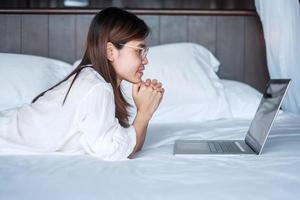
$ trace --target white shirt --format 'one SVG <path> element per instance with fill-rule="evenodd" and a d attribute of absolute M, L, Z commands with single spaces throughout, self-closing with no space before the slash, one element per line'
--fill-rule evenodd
<path fill-rule="evenodd" d="M 52 153 L 75 154 L 89 154 L 104 160 L 124 160 L 130 155 L 134 148 L 136 143 L 136 133 L 134 127 L 123 128 L 115 117 L 115 103 L 113 90 L 111 84 L 107 83 L 94 69 L 87 67 L 81 71 L 73 85 L 67 97 L 65 104 L 62 106 L 63 101 L 69 87 L 74 77 L 74 75 L 66 81 L 46 93 L 33 104 L 24 104 L 21 108 L 1 113 L 0 122 L 0 154 L 31 154 Z"/>

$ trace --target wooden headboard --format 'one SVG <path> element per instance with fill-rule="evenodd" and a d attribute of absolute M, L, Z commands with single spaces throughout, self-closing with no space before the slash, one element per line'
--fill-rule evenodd
<path fill-rule="evenodd" d="M 218 73 L 221 78 L 236 80 L 247 83 L 262 91 L 266 83 L 269 79 L 266 60 L 265 45 L 261 23 L 255 11 L 232 11 L 178 10 L 130 10 L 146 21 L 152 30 L 152 32 L 147 42 L 150 46 L 169 43 L 180 42 L 194 42 L 202 45 L 206 47 L 218 58 L 221 63 L 220 69 Z M 71 63 L 82 57 L 85 37 L 91 20 L 98 10 L 66 10 L 45 9 L 41 10 L 0 10 L 0 52 L 17 53 L 36 55 L 58 59 Z"/>

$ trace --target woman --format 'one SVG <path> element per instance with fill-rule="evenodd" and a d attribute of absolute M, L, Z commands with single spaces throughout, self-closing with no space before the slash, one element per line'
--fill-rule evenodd
<path fill-rule="evenodd" d="M 30 105 L 26 104 L 17 111 L 8 114 L 1 120 L 0 139 L 0 153 L 5 154 L 51 153 L 60 152 L 71 154 L 89 154 L 104 160 L 119 160 L 130 158 L 142 148 L 148 123 L 163 97 L 164 90 L 157 80 L 152 81 L 148 79 L 144 83 L 141 79 L 144 67 L 148 62 L 146 56 L 148 49 L 145 44 L 145 40 L 149 33 L 149 29 L 145 23 L 133 14 L 118 8 L 107 8 L 98 13 L 91 22 L 87 38 L 85 55 L 78 67 L 63 80 L 51 88 L 37 96 Z M 125 100 L 120 89 L 120 84 L 123 79 L 133 83 L 133 98 L 137 108 L 137 114 L 132 125 L 128 125 L 128 113 L 126 109 L 129 105 Z"/>

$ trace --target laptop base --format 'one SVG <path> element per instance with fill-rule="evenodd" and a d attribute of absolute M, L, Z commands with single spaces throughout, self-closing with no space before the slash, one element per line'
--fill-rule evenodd
<path fill-rule="evenodd" d="M 245 142 L 244 140 L 176 140 L 174 147 L 174 155 L 196 155 L 200 154 L 213 155 L 231 155 L 252 154 L 256 154 Z"/>

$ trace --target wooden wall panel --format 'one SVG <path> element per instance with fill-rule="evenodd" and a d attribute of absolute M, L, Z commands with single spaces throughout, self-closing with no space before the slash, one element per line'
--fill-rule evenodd
<path fill-rule="evenodd" d="M 76 37 L 76 60 L 81 59 L 83 56 L 85 48 L 85 44 L 88 31 L 90 24 L 94 16 L 95 15 L 76 15 Z"/>
<path fill-rule="evenodd" d="M 21 49 L 21 17 L 22 16 L 18 15 L 1 14 L 0 17 L 0 52 L 11 53 L 20 53 Z"/>
<path fill-rule="evenodd" d="M 219 76 L 226 79 L 230 79 L 242 81 L 244 78 L 244 35 L 245 37 L 244 28 L 244 17 L 242 16 L 235 17 L 227 16 L 226 17 L 222 16 L 217 16 L 217 36 L 216 43 L 217 47 L 216 56 L 221 62 L 219 73 Z"/>
<path fill-rule="evenodd" d="M 21 53 L 26 54 L 48 57 L 49 53 L 48 49 L 49 45 L 48 30 L 48 15 L 22 15 L 21 20 L 22 18 L 21 45 Z"/>
<path fill-rule="evenodd" d="M 186 42 L 188 37 L 188 30 L 187 26 L 188 20 L 187 22 L 188 17 L 186 16 L 160 16 L 160 44 L 172 43 L 177 42 Z"/>
<path fill-rule="evenodd" d="M 140 18 L 144 20 L 146 24 L 150 27 L 151 31 L 151 32 L 146 41 L 147 41 L 148 46 L 152 46 L 160 44 L 159 41 L 160 36 L 159 33 L 160 32 L 159 29 L 160 18 L 159 16 L 141 15 Z"/>
<path fill-rule="evenodd" d="M 75 19 L 76 15 L 50 15 L 49 18 L 49 57 L 54 58 L 60 59 L 67 62 L 72 63 L 76 60 L 76 42 L 75 36 L 76 38 Z"/>
<path fill-rule="evenodd" d="M 245 82 L 253 86 L 257 89 L 261 91 L 264 89 L 266 84 L 269 79 L 269 75 L 267 67 L 266 56 L 265 43 L 262 29 L 261 24 L 256 22 L 260 19 L 254 16 L 248 16 L 245 21 L 245 57 L 244 78 L 244 82 Z"/>
<path fill-rule="evenodd" d="M 188 41 L 200 44 L 206 47 L 207 48 L 214 54 L 216 53 L 216 16 L 189 16 L 188 21 Z"/>
<path fill-rule="evenodd" d="M 265 46 L 261 24 L 258 17 L 254 15 L 250 16 L 224 16 L 220 15 L 216 16 L 211 15 L 207 16 L 200 15 L 196 16 L 190 15 L 139 15 L 149 26 L 153 30 L 148 40 L 150 46 L 161 44 L 177 42 L 193 42 L 201 44 L 206 47 L 214 53 L 221 63 L 219 75 L 222 78 L 237 80 L 248 83 L 261 91 L 269 78 L 267 68 Z M 66 61 L 72 64 L 76 60 L 82 57 L 87 31 L 94 14 L 7 14 L 0 14 L 0 52 L 21 53 L 44 56 Z"/>

